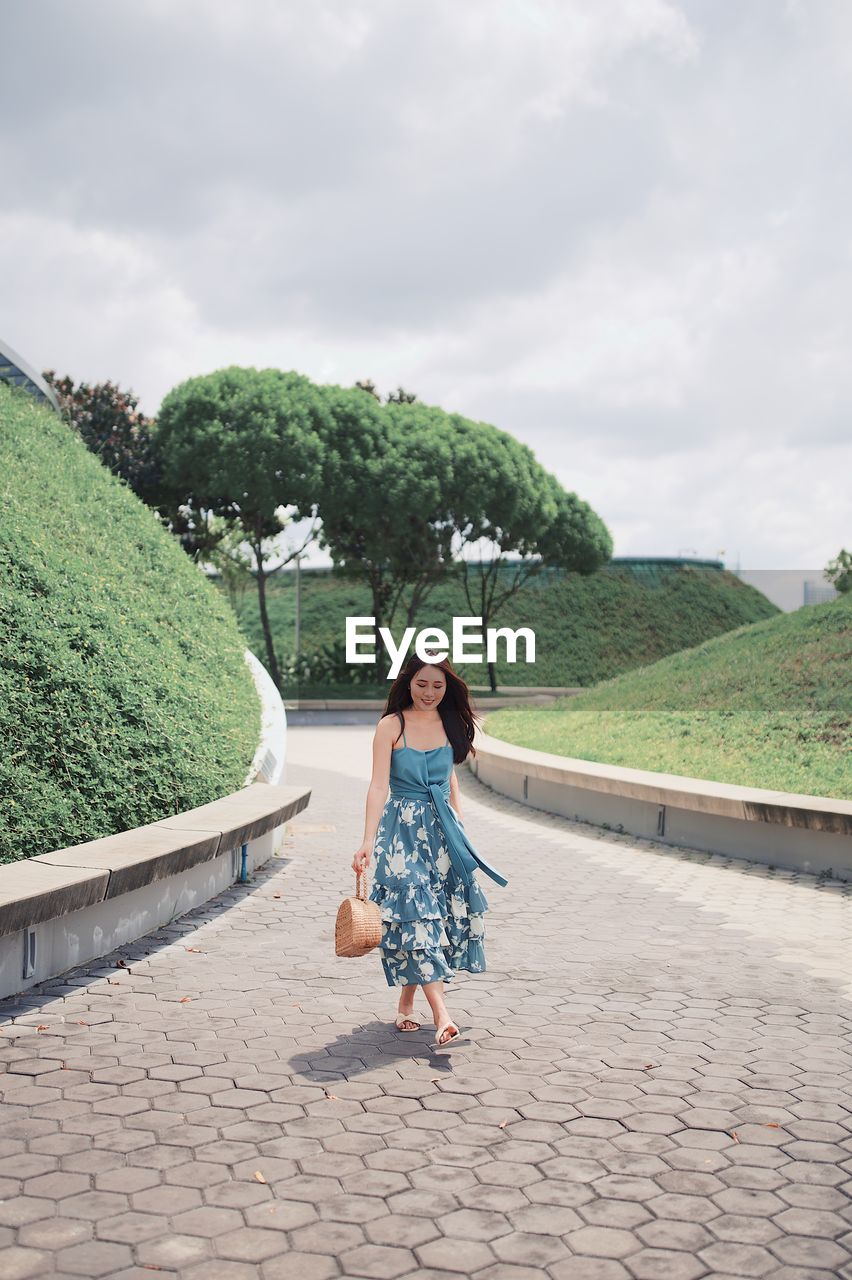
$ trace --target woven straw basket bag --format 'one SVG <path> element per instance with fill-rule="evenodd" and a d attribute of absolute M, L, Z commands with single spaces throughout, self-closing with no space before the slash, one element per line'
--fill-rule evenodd
<path fill-rule="evenodd" d="M 337 956 L 352 957 L 365 955 L 380 944 L 382 932 L 381 912 L 378 903 L 368 899 L 366 895 L 367 875 L 363 873 L 356 871 L 356 895 L 343 900 L 338 909 L 335 927 L 335 950 Z"/>

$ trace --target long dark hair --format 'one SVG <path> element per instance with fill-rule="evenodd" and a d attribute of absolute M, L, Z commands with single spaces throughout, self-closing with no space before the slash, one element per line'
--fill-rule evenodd
<path fill-rule="evenodd" d="M 414 653 L 394 681 L 389 692 L 383 716 L 403 711 L 414 705 L 410 689 L 412 680 L 424 666 L 434 666 L 444 673 L 446 681 L 445 692 L 438 706 L 438 711 L 448 739 L 453 749 L 454 763 L 461 763 L 470 755 L 476 754 L 473 743 L 478 717 L 472 707 L 469 690 L 464 680 L 453 670 L 449 659 L 425 661 Z"/>

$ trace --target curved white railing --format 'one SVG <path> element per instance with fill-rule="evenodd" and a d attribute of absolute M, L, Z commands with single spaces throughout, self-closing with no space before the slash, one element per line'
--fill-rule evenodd
<path fill-rule="evenodd" d="M 275 784 L 284 783 L 286 771 L 286 712 L 278 689 L 265 667 L 250 650 L 245 649 L 244 658 L 252 674 L 261 702 L 261 732 L 259 744 L 245 780 L 246 786 L 256 781 L 264 781 Z"/>

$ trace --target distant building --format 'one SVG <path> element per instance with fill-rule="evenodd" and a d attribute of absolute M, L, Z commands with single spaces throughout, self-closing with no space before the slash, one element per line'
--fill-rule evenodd
<path fill-rule="evenodd" d="M 48 403 L 54 410 L 59 411 L 59 402 L 53 390 L 42 377 L 34 370 L 7 344 L 0 341 L 0 381 L 22 387 L 38 399 Z"/>
<path fill-rule="evenodd" d="M 816 569 L 804 570 L 773 569 L 757 570 L 731 570 L 742 580 L 758 590 L 785 612 L 791 612 L 805 605 L 813 605 L 834 599 L 838 593 L 826 580 L 822 570 Z"/>
<path fill-rule="evenodd" d="M 803 583 L 804 605 L 823 603 L 834 599 L 839 594 L 834 587 L 824 582 L 817 582 L 807 579 Z"/>

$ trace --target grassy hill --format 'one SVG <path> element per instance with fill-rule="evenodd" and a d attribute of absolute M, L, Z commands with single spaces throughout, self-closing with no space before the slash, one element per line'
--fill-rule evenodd
<path fill-rule="evenodd" d="M 780 611 L 764 596 L 729 572 L 685 566 L 652 569 L 616 563 L 588 577 L 548 570 L 511 599 L 501 611 L 496 625 L 515 627 L 531 626 L 536 634 L 536 665 L 497 663 L 498 682 L 504 686 L 587 686 L 748 623 L 776 615 Z M 302 572 L 302 652 L 312 653 L 325 646 L 339 649 L 341 682 L 347 677 L 342 658 L 346 615 L 370 615 L 370 597 L 367 589 L 328 570 Z M 277 650 L 282 657 L 292 653 L 295 618 L 294 574 L 287 572 L 270 580 L 269 609 Z M 419 628 L 438 626 L 450 631 L 452 618 L 469 614 L 460 583 L 451 580 L 437 588 L 414 623 Z M 239 621 L 250 647 L 263 659 L 264 650 L 255 594 L 250 587 L 236 604 Z M 488 683 L 484 665 L 469 664 L 462 672 L 470 684 Z M 393 628 L 397 641 L 401 637 L 402 623 Z"/>
<path fill-rule="evenodd" d="M 243 656 L 244 642 L 228 605 L 146 507 L 89 452 L 70 427 L 23 392 L 0 384 L 0 739 L 0 862 L 12 861 L 137 826 L 209 801 L 241 787 L 256 748 L 260 726 L 259 700 Z"/>
<path fill-rule="evenodd" d="M 806 607 L 737 629 L 546 707 L 499 710 L 487 716 L 483 726 L 491 735 L 518 745 L 582 759 L 826 797 L 852 798 L 848 751 L 852 728 L 852 596 L 841 596 L 828 603 Z"/>

